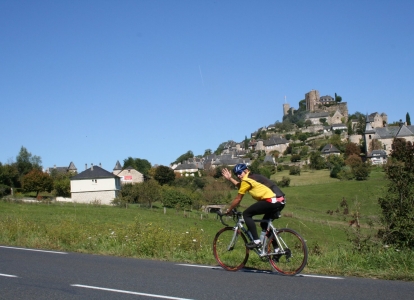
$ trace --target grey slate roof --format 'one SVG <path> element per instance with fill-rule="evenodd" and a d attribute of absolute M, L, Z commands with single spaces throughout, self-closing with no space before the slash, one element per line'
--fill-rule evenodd
<path fill-rule="evenodd" d="M 93 179 L 104 178 L 118 178 L 118 177 L 111 173 L 98 166 L 94 166 L 90 168 L 72 177 L 71 178 L 70 180 Z"/>
<path fill-rule="evenodd" d="M 367 156 L 370 157 L 381 157 L 386 158 L 387 156 L 386 151 L 384 150 L 374 150 Z"/>
<path fill-rule="evenodd" d="M 266 146 L 270 146 L 274 145 L 285 144 L 289 143 L 285 138 L 279 137 L 273 137 L 267 140 L 263 141 L 263 145 Z"/>
<path fill-rule="evenodd" d="M 402 125 L 400 128 L 400 129 L 397 133 L 396 137 L 402 137 L 413 136 L 414 134 L 406 125 Z"/>
<path fill-rule="evenodd" d="M 73 162 L 70 162 L 70 164 L 68 168 L 69 171 L 77 171 L 77 169 Z"/>
<path fill-rule="evenodd" d="M 394 137 L 401 138 L 414 135 L 414 126 L 410 125 L 407 126 L 405 125 L 400 126 L 391 126 L 376 128 L 375 131 L 373 130 L 381 139 L 394 138 Z"/>
<path fill-rule="evenodd" d="M 122 166 L 120 165 L 119 160 L 116 162 L 116 164 L 113 170 L 113 171 L 122 170 Z"/>
<path fill-rule="evenodd" d="M 340 152 L 335 146 L 331 144 L 326 144 L 328 145 L 325 145 L 321 151 L 322 154 L 341 153 Z"/>
<path fill-rule="evenodd" d="M 181 170 L 194 169 L 198 169 L 198 168 L 195 164 L 187 163 L 183 163 L 185 164 L 181 164 L 176 167 L 175 170 Z"/>

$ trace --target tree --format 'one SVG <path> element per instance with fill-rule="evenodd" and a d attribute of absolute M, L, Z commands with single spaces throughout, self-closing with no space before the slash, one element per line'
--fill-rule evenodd
<path fill-rule="evenodd" d="M 359 135 L 363 135 L 365 131 L 366 123 L 366 119 L 363 114 L 359 114 L 357 119 L 358 121 L 355 127 L 354 132 Z"/>
<path fill-rule="evenodd" d="M 26 148 L 22 146 L 16 158 L 16 165 L 20 176 L 23 176 L 29 173 L 32 169 L 36 169 L 41 170 L 41 164 L 42 162 L 40 157 L 35 155 L 33 157 L 32 155 Z"/>
<path fill-rule="evenodd" d="M 356 154 L 350 154 L 345 161 L 345 165 L 350 166 L 352 168 L 356 167 L 357 166 L 362 163 L 362 160 L 360 156 Z"/>
<path fill-rule="evenodd" d="M 191 158 L 195 157 L 194 156 L 193 152 L 190 150 L 188 151 L 177 158 L 173 163 L 173 164 L 176 163 L 183 163 Z"/>
<path fill-rule="evenodd" d="M 339 155 L 332 154 L 327 157 L 327 162 L 328 168 L 332 170 L 335 167 L 339 167 L 339 170 L 343 165 L 344 167 L 344 161 L 343 157 Z"/>
<path fill-rule="evenodd" d="M 33 169 L 33 170 L 26 174 L 23 178 L 23 190 L 26 192 L 32 192 L 32 191 L 36 192 L 36 199 L 38 196 L 39 192 L 45 191 L 50 192 L 53 188 L 53 179 L 47 174 L 37 169 Z"/>
<path fill-rule="evenodd" d="M 210 149 L 206 149 L 204 153 L 203 157 L 205 157 L 212 154 L 212 150 Z"/>
<path fill-rule="evenodd" d="M 411 125 L 410 116 L 408 112 L 406 114 L 406 121 L 407 125 Z"/>
<path fill-rule="evenodd" d="M 188 190 L 181 188 L 175 188 L 168 186 L 163 186 L 162 189 L 162 202 L 165 207 L 174 208 L 189 208 L 193 202 L 193 193 L 192 193 Z"/>
<path fill-rule="evenodd" d="M 228 142 L 223 142 L 223 144 L 222 142 L 214 152 L 214 154 L 219 155 L 221 155 L 222 151 L 223 153 L 224 148 L 227 143 Z"/>
<path fill-rule="evenodd" d="M 306 128 L 312 125 L 312 121 L 308 120 L 306 120 L 304 124 Z"/>
<path fill-rule="evenodd" d="M 317 170 L 324 169 L 326 166 L 325 158 L 321 157 L 321 152 L 319 151 L 314 151 L 316 152 L 311 152 L 310 157 L 310 167 Z"/>
<path fill-rule="evenodd" d="M 66 197 L 70 197 L 71 196 L 70 185 L 70 177 L 75 174 L 69 173 L 66 173 L 62 174 L 56 174 L 54 178 L 52 176 L 53 182 L 53 188 L 56 196 Z"/>
<path fill-rule="evenodd" d="M 414 143 L 401 139 L 394 139 L 392 146 L 391 156 L 388 163 L 385 168 L 386 175 L 389 180 L 386 194 L 378 200 L 382 211 L 382 216 L 381 221 L 384 227 L 379 231 L 379 235 L 385 243 L 396 245 L 400 247 L 414 248 L 414 155 Z"/>
<path fill-rule="evenodd" d="M 308 136 L 306 133 L 300 133 L 298 136 L 298 138 L 301 142 L 305 142 L 307 140 Z"/>
<path fill-rule="evenodd" d="M 160 185 L 168 184 L 173 181 L 175 180 L 175 176 L 174 171 L 170 168 L 166 166 L 161 166 L 158 166 L 155 171 L 154 179 L 157 180 Z"/>
<path fill-rule="evenodd" d="M 355 177 L 355 179 L 360 181 L 365 180 L 367 179 L 370 173 L 370 166 L 367 162 L 363 162 L 361 163 L 353 168 L 352 167 L 352 171 Z"/>
<path fill-rule="evenodd" d="M 249 138 L 248 140 L 246 135 L 245 137 L 244 142 L 244 148 L 245 150 L 249 148 Z"/>
<path fill-rule="evenodd" d="M 12 165 L 8 164 L 2 165 L 0 161 L 0 184 L 2 184 L 6 186 L 11 188 L 20 186 L 19 174 L 16 165 Z"/>
<path fill-rule="evenodd" d="M 149 207 L 153 208 L 152 207 L 152 204 L 157 201 L 161 201 L 161 187 L 159 183 L 155 180 L 154 179 L 150 179 L 141 183 L 135 184 L 137 190 L 138 202 L 141 203 L 147 203 Z"/>
<path fill-rule="evenodd" d="M 326 121 L 328 120 L 325 118 L 320 118 L 319 120 L 322 125 L 327 125 Z"/>
<path fill-rule="evenodd" d="M 151 164 L 148 160 L 144 159 L 128 157 L 127 159 L 124 159 L 123 168 L 131 167 L 140 172 L 144 175 L 147 176 L 149 171 L 151 168 Z"/>
<path fill-rule="evenodd" d="M 342 97 L 338 95 L 335 93 L 335 100 L 334 98 L 335 102 L 339 103 L 342 102 Z"/>
<path fill-rule="evenodd" d="M 361 148 L 357 144 L 350 142 L 345 145 L 345 150 L 344 155 L 346 160 L 349 156 L 355 154 L 359 156 L 361 152 Z"/>
<path fill-rule="evenodd" d="M 350 121 L 347 126 L 348 135 L 353 135 L 354 133 L 353 126 L 352 128 L 352 124 Z"/>

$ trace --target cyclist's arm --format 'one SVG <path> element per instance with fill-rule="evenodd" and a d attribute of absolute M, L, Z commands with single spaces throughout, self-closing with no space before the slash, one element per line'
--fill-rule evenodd
<path fill-rule="evenodd" d="M 245 194 L 237 194 L 237 195 L 232 202 L 226 212 L 228 215 L 228 213 L 232 211 L 231 210 L 239 205 L 244 195 Z"/>
<path fill-rule="evenodd" d="M 222 173 L 223 177 L 230 181 L 231 182 L 236 186 L 238 187 L 240 184 L 240 182 L 239 182 L 233 178 L 230 171 L 226 168 L 225 167 L 222 171 Z"/>

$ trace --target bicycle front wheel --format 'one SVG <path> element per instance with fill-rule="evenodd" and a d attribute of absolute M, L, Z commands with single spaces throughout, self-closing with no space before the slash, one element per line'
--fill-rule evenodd
<path fill-rule="evenodd" d="M 308 252 L 306 244 L 303 238 L 295 231 L 287 228 L 284 228 L 277 231 L 277 239 L 272 234 L 267 249 L 269 253 L 275 253 L 269 256 L 269 261 L 273 269 L 278 272 L 285 275 L 290 275 L 292 276 L 298 274 L 303 270 L 307 263 Z"/>
<path fill-rule="evenodd" d="M 249 255 L 249 251 L 246 247 L 247 240 L 244 234 L 241 233 L 239 229 L 236 229 L 232 227 L 226 227 L 217 232 L 213 242 L 213 250 L 214 256 L 216 260 L 220 265 L 223 269 L 230 271 L 236 271 L 241 269 L 246 263 L 248 259 Z"/>

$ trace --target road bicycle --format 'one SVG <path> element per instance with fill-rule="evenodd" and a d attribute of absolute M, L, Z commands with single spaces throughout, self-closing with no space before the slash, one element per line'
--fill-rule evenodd
<path fill-rule="evenodd" d="M 247 228 L 241 212 L 234 209 L 232 210 L 233 220 L 236 224 L 232 226 L 227 225 L 223 220 L 224 214 L 220 211 L 217 212 L 221 222 L 225 227 L 218 231 L 213 242 L 213 253 L 216 260 L 223 269 L 230 271 L 237 271 L 243 268 L 248 260 L 250 251 L 254 252 L 260 257 L 262 261 L 268 261 L 273 269 L 280 274 L 293 276 L 299 274 L 307 264 L 308 252 L 305 240 L 294 230 L 287 228 L 278 229 L 273 225 L 272 220 L 280 218 L 280 211 L 275 212 L 274 216 L 270 219 L 266 220 L 260 220 L 254 219 L 255 222 L 267 222 L 267 229 L 261 247 L 252 249 L 248 249 L 246 245 L 249 241 L 253 241 L 253 237 Z"/>

